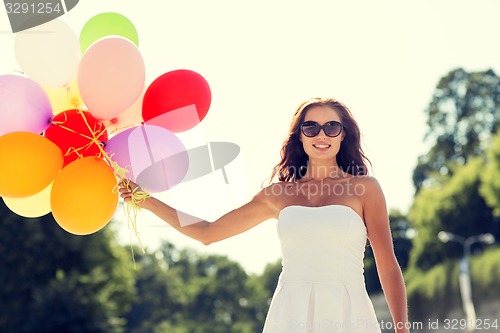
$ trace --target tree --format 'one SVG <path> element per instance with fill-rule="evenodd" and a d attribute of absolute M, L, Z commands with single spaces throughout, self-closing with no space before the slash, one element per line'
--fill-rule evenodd
<path fill-rule="evenodd" d="M 280 275 L 282 271 L 282 260 L 280 259 L 272 263 L 268 263 L 265 267 L 263 273 L 260 275 L 252 275 L 249 280 L 253 291 L 251 300 L 253 315 L 260 324 L 259 331 L 261 331 L 274 293 L 276 289 Z"/>
<path fill-rule="evenodd" d="M 172 269 L 166 264 L 167 260 L 162 256 L 162 252 L 158 251 L 151 253 L 143 253 L 139 251 L 133 251 L 137 253 L 135 258 L 137 267 L 137 274 L 135 284 L 137 295 L 134 299 L 130 310 L 126 316 L 127 322 L 127 332 L 134 333 L 150 333 L 162 328 L 169 332 L 189 332 L 183 326 L 178 323 L 183 323 L 185 315 L 184 310 L 190 300 L 187 291 L 189 287 L 182 278 L 178 271 Z M 169 248 L 169 252 L 177 251 L 170 243 L 164 246 Z"/>
<path fill-rule="evenodd" d="M 259 278 L 260 282 L 259 284 L 263 286 L 267 293 L 267 294 L 272 296 L 276 288 L 282 268 L 282 260 L 280 259 L 275 262 L 267 264 L 262 274 Z"/>
<path fill-rule="evenodd" d="M 495 136 L 492 143 L 487 152 L 487 163 L 481 176 L 482 182 L 480 190 L 486 201 L 493 210 L 496 217 L 500 217 L 500 130 Z"/>
<path fill-rule="evenodd" d="M 132 333 L 168 332 L 183 333 L 208 333 L 227 332 L 247 333 L 261 331 L 264 319 L 262 307 L 263 300 L 267 300 L 267 296 L 253 278 L 249 277 L 238 263 L 229 260 L 226 256 L 214 255 L 202 255 L 190 249 L 177 249 L 170 243 L 166 242 L 154 253 L 141 255 L 137 257 L 138 271 L 136 286 L 139 296 L 133 301 L 132 309 L 128 316 L 128 331 Z"/>
<path fill-rule="evenodd" d="M 128 309 L 133 293 L 134 272 L 129 255 L 123 247 L 117 245 L 113 232 L 108 227 L 90 236 L 77 236 L 69 234 L 58 226 L 50 214 L 40 218 L 25 219 L 11 212 L 0 199 L 1 230 L 0 235 L 0 265 L 3 269 L 0 275 L 0 331 L 7 333 L 13 332 L 18 333 L 27 332 L 34 333 L 63 331 L 68 333 L 75 332 L 123 332 L 124 322 L 122 316 Z"/>
<path fill-rule="evenodd" d="M 484 159 L 480 157 L 470 158 L 466 164 L 457 166 L 453 168 L 452 176 L 447 177 L 446 181 L 441 180 L 441 184 L 422 189 L 417 195 L 410 210 L 409 217 L 412 227 L 416 229 L 417 235 L 414 239 L 412 251 L 410 257 L 410 267 L 426 269 L 448 258 L 459 258 L 462 254 L 462 248 L 457 244 L 442 244 L 437 237 L 437 233 L 442 230 L 466 237 L 483 233 L 490 232 L 499 237 L 499 227 L 492 214 L 492 210 L 486 203 L 479 190 L 481 182 L 480 176 L 484 166 Z M 482 244 L 476 244 L 474 248 L 479 248 Z"/>
<path fill-rule="evenodd" d="M 248 276 L 239 264 L 230 260 L 226 256 L 214 255 L 198 256 L 193 263 L 197 271 L 187 282 L 193 292 L 192 299 L 187 308 L 187 316 L 192 320 L 188 324 L 189 332 L 198 333 L 212 332 L 217 333 L 234 332 L 247 333 L 258 331 L 260 323 L 255 320 L 254 313 L 248 305 L 251 304 L 253 290 L 248 286 Z"/>
<path fill-rule="evenodd" d="M 418 163 L 413 174 L 413 181 L 417 192 L 426 184 L 432 184 L 435 178 L 441 175 L 450 175 L 454 165 L 466 163 L 469 158 L 482 155 L 490 143 L 492 135 L 498 130 L 500 118 L 500 78 L 491 70 L 469 73 L 459 68 L 450 72 L 439 81 L 431 101 L 426 111 L 428 128 L 425 139 L 435 143 L 428 153 L 418 158 Z"/>

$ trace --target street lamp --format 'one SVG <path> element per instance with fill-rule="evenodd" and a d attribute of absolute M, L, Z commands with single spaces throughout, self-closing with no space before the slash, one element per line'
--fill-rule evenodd
<path fill-rule="evenodd" d="M 460 264 L 459 284 L 463 307 L 467 320 L 467 324 L 468 332 L 473 332 L 476 327 L 476 315 L 474 305 L 472 299 L 472 294 L 470 278 L 469 265 L 470 248 L 473 243 L 480 242 L 487 244 L 493 244 L 495 241 L 495 237 L 490 233 L 483 234 L 472 236 L 465 238 L 462 236 L 443 231 L 438 232 L 438 238 L 444 243 L 452 241 L 460 243 L 463 247 L 463 255 Z"/>

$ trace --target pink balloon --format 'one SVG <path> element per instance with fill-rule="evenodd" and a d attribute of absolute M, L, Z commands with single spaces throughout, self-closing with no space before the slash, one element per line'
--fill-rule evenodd
<path fill-rule="evenodd" d="M 120 167 L 127 169 L 126 177 L 137 183 L 147 191 L 151 193 L 165 191 L 180 183 L 188 171 L 189 163 L 189 158 L 184 146 L 180 140 L 171 132 L 161 127 L 149 125 L 142 125 L 122 131 L 110 139 L 106 144 L 105 149 L 106 153 L 110 155 L 112 160 L 117 163 Z"/>
<path fill-rule="evenodd" d="M 145 65 L 141 53 L 135 44 L 123 37 L 114 36 L 100 39 L 91 45 L 83 55 L 79 65 L 77 79 L 81 96 L 89 111 L 95 118 L 102 120 L 112 119 L 130 107 L 139 97 L 144 87 L 145 81 Z"/>
<path fill-rule="evenodd" d="M 31 79 L 18 75 L 0 75 L 0 135 L 18 131 L 40 133 L 46 130 L 50 125 L 53 118 L 52 109 L 49 98 L 41 86 Z"/>
<path fill-rule="evenodd" d="M 104 122 L 106 126 L 107 130 L 111 135 L 115 135 L 124 130 L 137 126 L 141 125 L 143 123 L 142 112 L 142 103 L 144 95 L 145 89 L 144 89 L 139 98 L 135 101 L 133 105 L 123 112 L 116 117 L 113 118 Z"/>

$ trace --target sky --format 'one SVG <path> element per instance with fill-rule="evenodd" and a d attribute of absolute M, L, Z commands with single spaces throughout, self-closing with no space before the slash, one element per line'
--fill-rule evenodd
<path fill-rule="evenodd" d="M 413 193 L 412 175 L 418 156 L 425 153 L 430 145 L 423 140 L 426 130 L 425 110 L 440 78 L 459 66 L 470 72 L 491 69 L 500 74 L 500 3 L 496 1 L 459 1 L 455 0 L 385 1 L 238 1 L 82 0 L 75 8 L 60 18 L 72 28 L 77 36 L 89 18 L 103 12 L 115 12 L 124 15 L 132 21 L 139 34 L 139 49 L 146 65 L 146 85 L 164 73 L 178 69 L 188 69 L 200 73 L 210 85 L 212 101 L 208 114 L 198 126 L 178 135 L 187 148 L 196 147 L 211 141 L 224 141 L 239 144 L 240 155 L 225 168 L 230 184 L 225 184 L 222 172 L 218 171 L 154 195 L 177 208 L 211 221 L 249 200 L 258 192 L 279 159 L 279 152 L 294 112 L 301 102 L 312 97 L 334 97 L 349 106 L 361 129 L 363 147 L 373 166 L 372 171 L 384 190 L 388 207 L 406 212 L 411 205 Z M 204 253 L 224 254 L 237 261 L 250 273 L 261 273 L 267 263 L 276 262 L 281 257 L 275 219 L 266 221 L 246 233 L 206 246 L 178 233 L 148 212 L 141 212 L 137 221 L 141 239 L 146 248 L 153 249 L 163 240 L 168 240 L 180 247 L 188 247 Z M 10 74 L 19 69 L 14 50 L 14 39 L 5 10 L 0 8 L 0 74 Z M 122 209 L 117 209 L 121 239 L 136 241 L 125 221 Z"/>

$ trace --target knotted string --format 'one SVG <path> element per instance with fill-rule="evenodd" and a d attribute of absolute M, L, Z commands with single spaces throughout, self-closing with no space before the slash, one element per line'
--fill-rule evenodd
<path fill-rule="evenodd" d="M 109 155 L 104 149 L 104 144 L 98 138 L 107 131 L 107 127 L 103 122 L 99 122 L 104 125 L 104 129 L 100 130 L 91 127 L 86 118 L 83 111 L 80 106 L 79 100 L 71 95 L 70 87 L 68 85 L 67 90 L 67 95 L 70 102 L 75 106 L 75 110 L 80 114 L 87 128 L 91 134 L 90 136 L 76 131 L 63 125 L 67 119 L 67 115 L 64 113 L 65 119 L 60 122 L 53 122 L 53 125 L 57 125 L 70 132 L 81 136 L 90 141 L 87 145 L 78 148 L 72 147 L 63 155 L 67 156 L 72 153 L 77 154 L 79 158 L 84 157 L 80 150 L 85 150 L 94 144 L 99 150 L 99 158 L 103 158 L 111 167 L 115 176 L 119 180 L 113 189 L 113 193 L 118 193 L 119 183 L 123 183 L 128 188 L 130 188 L 130 181 L 126 178 L 127 169 L 118 165 L 118 163 L 112 160 L 112 155 Z M 150 194 L 144 191 L 138 186 L 132 190 L 131 200 L 126 202 L 124 206 L 124 213 L 126 217 L 129 229 L 133 231 L 139 243 L 142 253 L 146 253 L 141 240 L 137 225 L 137 218 L 138 214 L 141 210 L 140 204 L 145 200 L 150 197 Z M 130 242 L 132 256 L 135 268 L 136 265 L 132 243 L 132 233 L 130 236 L 131 240 Z"/>

